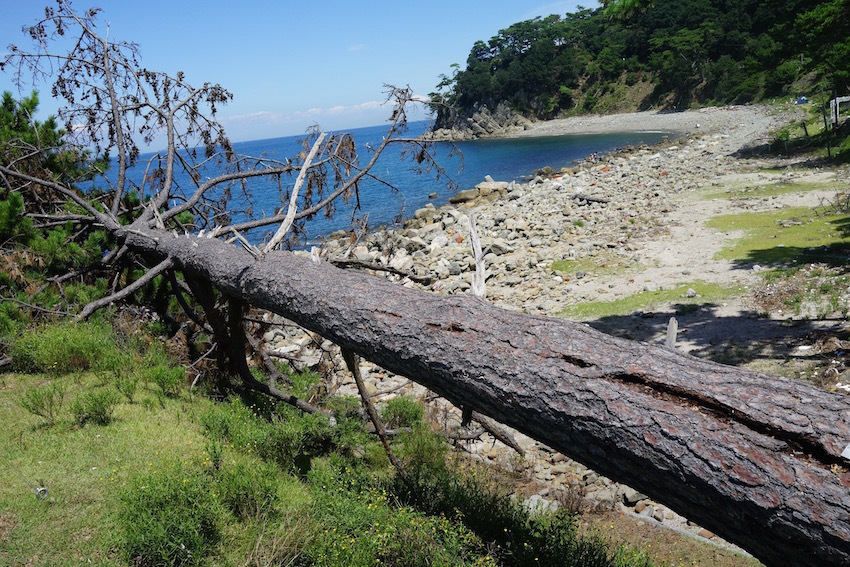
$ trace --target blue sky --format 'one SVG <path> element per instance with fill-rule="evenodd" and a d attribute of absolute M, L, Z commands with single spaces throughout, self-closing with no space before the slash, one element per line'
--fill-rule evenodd
<path fill-rule="evenodd" d="M 425 95 L 434 90 L 441 73 L 450 74 L 452 62 L 463 65 L 475 40 L 486 40 L 513 23 L 544 15 L 573 13 L 581 6 L 597 8 L 597 0 L 550 2 L 492 0 L 485 2 L 460 0 L 343 2 L 335 0 L 318 1 L 210 0 L 203 1 L 165 0 L 76 0 L 73 4 L 78 11 L 94 5 L 103 8 L 99 28 L 103 31 L 108 22 L 110 37 L 139 43 L 144 67 L 172 73 L 182 69 L 191 83 L 198 85 L 208 81 L 220 84 L 234 94 L 233 102 L 219 109 L 219 117 L 234 142 L 298 134 L 314 123 L 330 131 L 385 123 L 391 110 L 382 104 L 386 100 L 384 84 L 409 85 L 416 94 Z M 0 50 L 5 53 L 9 42 L 29 47 L 29 40 L 21 32 L 21 26 L 37 22 L 49 0 L 0 0 Z M 37 85 L 41 93 L 43 115 L 56 112 L 57 103 L 49 98 L 49 85 Z M 0 90 L 15 90 L 8 75 L 0 74 Z M 412 118 L 426 118 L 424 110 Z"/>

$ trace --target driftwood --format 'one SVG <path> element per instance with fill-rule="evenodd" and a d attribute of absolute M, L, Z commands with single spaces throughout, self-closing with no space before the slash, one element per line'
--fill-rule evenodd
<path fill-rule="evenodd" d="M 188 274 L 210 281 L 224 293 L 286 317 L 394 373 L 404 375 L 465 408 L 471 408 L 539 440 L 607 476 L 626 483 L 742 547 L 769 565 L 850 565 L 850 473 L 841 454 L 850 441 L 850 405 L 846 397 L 783 378 L 708 362 L 657 346 L 614 338 L 567 320 L 519 314 L 498 308 L 471 296 L 443 297 L 398 286 L 378 277 L 340 269 L 283 252 L 271 252 L 259 260 L 240 249 L 217 240 L 136 230 L 123 233 L 130 248 L 162 261 L 167 257 Z"/>

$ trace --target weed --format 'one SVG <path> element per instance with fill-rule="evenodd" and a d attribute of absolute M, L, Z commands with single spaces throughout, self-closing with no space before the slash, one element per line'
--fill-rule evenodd
<path fill-rule="evenodd" d="M 16 370 L 24 372 L 43 372 L 56 376 L 75 371 L 82 371 L 97 367 L 100 361 L 105 358 L 105 353 L 115 349 L 111 331 L 106 325 L 94 323 L 88 325 L 75 323 L 63 323 L 63 324 L 47 326 L 25 332 L 12 344 L 11 355 Z"/>
<path fill-rule="evenodd" d="M 309 468 L 312 457 L 327 454 L 335 448 L 340 441 L 339 436 L 345 432 L 345 427 L 331 427 L 328 417 L 322 414 L 306 415 L 293 414 L 283 417 L 273 416 L 269 418 L 263 417 L 247 406 L 239 398 L 233 398 L 227 403 L 218 405 L 201 416 L 201 423 L 209 436 L 228 441 L 235 449 L 244 449 L 268 461 L 276 464 L 283 470 L 305 473 Z"/>
<path fill-rule="evenodd" d="M 424 408 L 413 400 L 403 397 L 397 397 L 387 401 L 382 412 L 381 418 L 387 426 L 392 428 L 411 427 L 422 423 L 424 412 Z"/>
<path fill-rule="evenodd" d="M 126 398 L 129 403 L 133 403 L 136 391 L 138 387 L 139 379 L 138 375 L 134 374 L 121 374 L 115 378 L 114 384 L 117 390 Z"/>
<path fill-rule="evenodd" d="M 276 513 L 278 498 L 277 478 L 279 471 L 273 466 L 262 461 L 248 463 L 245 459 L 241 458 L 233 464 L 223 467 L 215 476 L 220 494 L 220 500 L 237 518 L 244 520 L 273 517 Z"/>
<path fill-rule="evenodd" d="M 177 397 L 180 391 L 180 387 L 184 378 L 184 369 L 172 367 L 168 365 L 159 364 L 147 370 L 146 375 L 149 380 L 158 386 L 163 394 L 169 397 Z"/>
<path fill-rule="evenodd" d="M 116 406 L 118 402 L 117 396 L 111 389 L 102 389 L 98 390 L 88 390 L 79 395 L 74 401 L 71 408 L 77 422 L 81 427 L 90 422 L 99 425 L 107 425 L 112 422 L 115 404 Z"/>
<path fill-rule="evenodd" d="M 173 465 L 165 470 L 134 477 L 120 496 L 121 506 L 118 516 L 118 524 L 123 533 L 123 549 L 125 557 L 131 564 L 148 565 L 200 565 L 210 550 L 220 540 L 223 509 L 218 500 L 218 493 L 210 487 L 210 478 L 201 471 L 181 465 Z"/>
<path fill-rule="evenodd" d="M 500 484 L 485 468 L 474 466 L 470 468 L 463 466 L 459 468 L 441 467 L 417 469 L 405 479 L 393 478 L 389 490 L 402 503 L 409 504 L 432 515 L 454 518 L 471 530 L 483 541 L 493 542 L 499 565 L 610 566 L 616 557 L 623 558 L 621 565 L 648 565 L 648 559 L 640 553 L 628 556 L 619 549 L 611 550 L 606 542 L 601 539 L 579 535 L 575 517 L 569 510 L 561 508 L 553 512 L 530 511 L 522 502 L 512 497 L 510 490 Z"/>
<path fill-rule="evenodd" d="M 306 553 L 312 564 L 327 565 L 495 565 L 492 558 L 487 559 L 486 547 L 478 536 L 461 523 L 451 521 L 448 517 L 427 515 L 406 506 L 397 507 L 386 488 L 373 480 L 365 470 L 335 462 L 322 464 L 313 468 L 308 477 L 313 497 L 312 514 L 320 526 Z"/>
<path fill-rule="evenodd" d="M 50 383 L 40 386 L 33 387 L 26 390 L 20 400 L 21 406 L 31 414 L 41 417 L 50 425 L 54 425 L 58 418 L 58 414 L 62 407 L 66 391 L 65 386 L 56 381 Z"/>

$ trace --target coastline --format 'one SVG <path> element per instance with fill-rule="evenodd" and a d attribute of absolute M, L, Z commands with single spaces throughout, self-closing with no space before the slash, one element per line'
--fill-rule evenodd
<path fill-rule="evenodd" d="M 740 211 L 741 202 L 722 198 L 729 186 L 828 180 L 829 172 L 794 172 L 785 169 L 792 161 L 778 157 L 751 156 L 742 150 L 772 140 L 772 132 L 790 122 L 800 111 L 795 107 L 739 106 L 666 113 L 653 111 L 604 116 L 576 117 L 532 124 L 519 133 L 497 136 L 502 138 L 663 130 L 677 139 L 606 153 L 598 163 L 584 163 L 547 175 L 539 175 L 527 183 L 484 180 L 447 205 L 421 207 L 402 228 L 380 229 L 356 241 L 348 237 L 327 240 L 317 253 L 326 259 L 343 258 L 401 284 L 441 295 L 470 294 L 476 268 L 471 245 L 470 220 L 474 220 L 485 254 L 487 301 L 502 308 L 543 316 L 561 316 L 578 304 L 610 302 L 685 285 L 680 297 L 700 299 L 698 283 L 747 290 L 758 284 L 758 266 L 738 265 L 715 255 L 737 237 L 706 226 L 707 218 Z M 792 345 L 793 330 L 768 318 L 753 317 L 746 294 L 678 313 L 676 305 L 646 306 L 628 315 L 609 318 L 610 333 L 648 342 L 663 343 L 669 318 L 676 315 L 681 333 L 676 348 L 703 357 L 716 357 L 738 344 Z M 536 492 L 526 499 L 536 505 L 557 506 L 549 490 L 572 489 L 593 506 L 642 524 L 705 539 L 725 553 L 742 551 L 668 508 L 551 450 L 516 431 L 510 431 L 526 453 L 524 462 Z M 363 360 L 360 367 L 368 390 L 380 401 L 398 395 L 431 400 L 432 396 L 419 385 Z M 816 205 L 824 191 L 807 191 L 800 200 L 792 194 L 746 201 L 748 211 L 770 211 L 782 206 Z M 486 438 L 468 444 L 466 450 L 483 461 L 511 467 L 512 451 Z M 428 401 L 444 417 L 446 429 L 460 426 L 461 414 L 448 400 Z M 290 352 L 302 337 L 275 333 L 265 338 L 271 349 Z M 331 380 L 337 393 L 356 395 L 358 390 L 344 371 Z M 312 347 L 300 347 L 295 358 L 309 367 L 320 362 L 322 353 Z"/>
<path fill-rule="evenodd" d="M 497 137 L 513 138 L 547 136 L 593 134 L 608 134 L 622 132 L 668 132 L 677 137 L 688 137 L 697 135 L 722 133 L 728 135 L 724 145 L 735 151 L 768 139 L 769 132 L 788 122 L 787 113 L 777 113 L 773 108 L 762 105 L 712 107 L 674 112 L 666 111 L 649 111 L 604 115 L 594 115 L 578 116 L 531 123 L 522 130 L 509 131 Z"/>

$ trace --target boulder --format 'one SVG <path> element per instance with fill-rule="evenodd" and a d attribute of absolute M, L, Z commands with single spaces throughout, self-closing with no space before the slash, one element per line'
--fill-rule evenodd
<path fill-rule="evenodd" d="M 449 199 L 450 203 L 457 204 L 462 203 L 466 203 L 474 200 L 478 198 L 480 194 L 478 188 L 463 190 L 458 192 L 457 194 Z"/>

